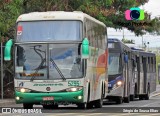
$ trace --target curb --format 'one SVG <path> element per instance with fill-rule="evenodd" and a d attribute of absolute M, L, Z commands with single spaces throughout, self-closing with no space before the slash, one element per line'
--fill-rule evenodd
<path fill-rule="evenodd" d="M 153 97 L 160 95 L 160 92 L 156 93 L 155 94 L 153 93 L 150 97 L 150 98 Z"/>
<path fill-rule="evenodd" d="M 15 100 L 8 101 L 4 100 L 1 101 L 0 99 L 0 107 L 7 106 L 7 105 L 11 105 L 15 104 Z"/>

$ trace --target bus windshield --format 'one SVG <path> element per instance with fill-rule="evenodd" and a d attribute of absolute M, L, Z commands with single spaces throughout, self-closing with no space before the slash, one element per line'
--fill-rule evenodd
<path fill-rule="evenodd" d="M 62 75 L 66 78 L 80 78 L 83 76 L 82 73 L 82 69 L 80 56 L 78 56 L 78 45 L 76 44 L 31 44 L 28 44 L 24 45 L 17 45 L 16 50 L 17 57 L 16 62 L 16 69 L 15 67 L 16 74 L 16 78 L 25 79 L 31 79 L 35 76 L 34 80 L 39 79 L 45 80 L 48 79 L 52 80 L 57 79 L 61 79 L 63 78 Z"/>
<path fill-rule="evenodd" d="M 31 21 L 33 22 L 29 21 L 31 22 L 19 22 L 17 28 L 17 42 L 40 41 L 47 41 L 64 40 L 80 40 L 82 35 L 82 25 L 81 21 Z"/>
<path fill-rule="evenodd" d="M 109 53 L 109 57 L 108 61 L 109 59 L 109 64 L 108 75 L 115 75 L 120 73 L 120 53 Z"/>

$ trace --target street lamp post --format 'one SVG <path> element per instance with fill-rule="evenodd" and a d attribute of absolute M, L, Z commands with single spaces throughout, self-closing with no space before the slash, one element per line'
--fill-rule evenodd
<path fill-rule="evenodd" d="M 147 42 L 148 46 L 148 52 L 149 50 L 149 42 Z"/>
<path fill-rule="evenodd" d="M 143 34 L 142 36 L 142 50 L 143 48 Z"/>
<path fill-rule="evenodd" d="M 1 98 L 2 100 L 4 95 L 3 84 L 4 86 L 3 79 L 4 77 L 3 70 L 4 72 L 3 67 L 4 69 L 3 64 L 4 64 L 3 59 L 4 54 L 3 51 L 3 46 L 4 48 L 3 43 L 7 40 L 8 40 L 7 36 L 6 38 L 0 36 L 1 38 Z"/>
<path fill-rule="evenodd" d="M 1 38 L 1 99 L 3 99 L 3 40 Z"/>

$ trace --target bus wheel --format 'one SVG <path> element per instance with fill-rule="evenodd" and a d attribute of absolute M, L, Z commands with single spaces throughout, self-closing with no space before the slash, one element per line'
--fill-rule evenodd
<path fill-rule="evenodd" d="M 135 95 L 130 95 L 130 101 L 134 101 Z"/>
<path fill-rule="evenodd" d="M 89 83 L 88 90 L 87 102 L 77 104 L 78 108 L 82 109 L 86 109 L 92 106 L 91 105 L 89 102 L 90 96 L 90 85 Z"/>
<path fill-rule="evenodd" d="M 87 103 L 79 103 L 81 104 L 77 104 L 78 108 L 82 109 L 86 109 L 87 107 Z"/>
<path fill-rule="evenodd" d="M 139 100 L 143 100 L 143 95 L 139 95 Z"/>
<path fill-rule="evenodd" d="M 145 100 L 149 100 L 150 94 L 150 89 L 148 84 L 147 94 L 145 96 Z"/>
<path fill-rule="evenodd" d="M 130 101 L 130 96 L 126 97 L 124 97 L 124 103 L 129 103 Z"/>
<path fill-rule="evenodd" d="M 24 109 L 33 109 L 33 104 L 24 103 L 23 106 Z"/>
<path fill-rule="evenodd" d="M 43 108 L 46 109 L 53 109 L 51 108 L 55 109 L 58 108 L 58 104 L 54 104 L 52 105 L 43 105 Z"/>
<path fill-rule="evenodd" d="M 122 97 L 117 97 L 116 102 L 116 104 L 122 104 L 123 100 L 122 101 Z"/>

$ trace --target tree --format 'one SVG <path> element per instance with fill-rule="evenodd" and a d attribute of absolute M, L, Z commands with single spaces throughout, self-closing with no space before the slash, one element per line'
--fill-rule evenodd
<path fill-rule="evenodd" d="M 15 28 L 15 23 L 16 19 L 20 14 L 25 13 L 39 11 L 60 11 L 58 10 L 67 11 L 72 11 L 79 10 L 84 12 L 90 15 L 103 22 L 109 27 L 111 27 L 121 29 L 124 27 L 133 32 L 137 35 L 141 35 L 146 34 L 143 32 L 146 32 L 160 34 L 160 23 L 158 18 L 152 19 L 150 19 L 150 16 L 146 11 L 145 16 L 145 20 L 141 21 L 137 21 L 143 23 L 144 22 L 148 22 L 152 25 L 150 26 L 144 25 L 140 26 L 132 25 L 125 25 L 123 26 L 118 24 L 117 21 L 126 22 L 125 16 L 124 15 L 125 10 L 126 10 L 132 7 L 137 7 L 141 5 L 143 5 L 149 1 L 147 0 L 93 0 L 44 0 L 2 0 L 2 4 L 0 6 L 0 25 L 1 35 L 13 36 L 13 32 Z M 133 20 L 134 21 L 127 21 L 128 22 L 132 23 L 132 22 L 136 23 L 138 22 Z"/>
<path fill-rule="evenodd" d="M 158 18 L 150 19 L 150 16 L 146 11 L 145 14 L 146 19 L 142 21 L 144 22 L 149 22 L 152 26 L 143 25 L 145 26 L 126 25 L 122 25 L 124 26 L 118 24 L 117 21 L 126 22 L 124 14 L 125 10 L 129 9 L 132 7 L 137 7 L 141 5 L 143 5 L 149 1 L 147 0 L 0 0 L 0 39 L 1 41 L 2 37 L 6 38 L 6 37 L 10 38 L 14 38 L 15 29 L 16 25 L 16 20 L 20 14 L 39 11 L 39 12 L 44 11 L 83 11 L 83 12 L 88 14 L 105 23 L 107 27 L 109 27 L 121 29 L 124 27 L 131 31 L 135 32 L 136 35 L 143 35 L 145 31 L 146 32 L 157 34 L 160 34 L 160 23 Z M 11 61 L 11 65 L 10 63 L 6 65 L 5 75 L 7 75 L 7 77 L 11 76 L 6 74 L 13 73 L 8 70 L 9 67 L 12 70 L 10 67 L 13 65 Z M 12 84 L 11 86 L 8 86 L 8 82 L 9 83 L 14 81 L 12 76 L 12 80 L 8 80 L 11 78 L 5 78 L 5 83 L 7 83 L 7 84 L 6 88 L 11 87 L 9 88 L 13 88 L 13 82 Z M 134 21 L 127 21 L 133 23 L 131 22 L 137 23 L 137 21 L 132 20 Z M 12 93 L 6 89 L 7 93 Z M 127 41 L 131 43 L 133 42 L 131 41 Z M 122 40 L 125 41 L 127 40 Z"/>
<path fill-rule="evenodd" d="M 136 43 L 132 40 L 124 39 L 123 37 L 122 42 L 125 43 L 134 44 Z"/>

